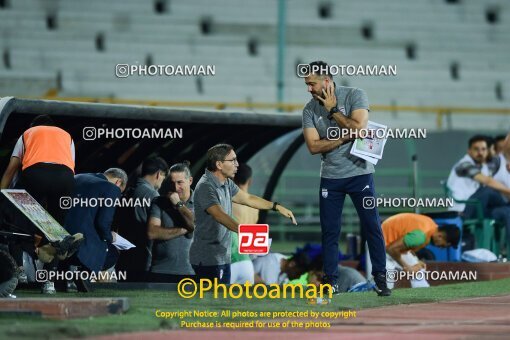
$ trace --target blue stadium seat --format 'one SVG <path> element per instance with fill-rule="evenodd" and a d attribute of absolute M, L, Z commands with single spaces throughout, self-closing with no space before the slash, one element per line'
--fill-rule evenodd
<path fill-rule="evenodd" d="M 448 261 L 457 262 L 461 261 L 461 251 L 462 253 L 461 241 L 456 249 L 452 247 L 444 248 L 440 248 L 430 244 L 425 248 L 429 250 L 435 255 L 436 261 Z M 434 220 L 439 226 L 446 225 L 456 225 L 460 230 L 462 238 L 462 227 L 463 223 L 461 217 L 455 212 L 442 212 L 440 213 L 434 213 L 426 214 Z"/>

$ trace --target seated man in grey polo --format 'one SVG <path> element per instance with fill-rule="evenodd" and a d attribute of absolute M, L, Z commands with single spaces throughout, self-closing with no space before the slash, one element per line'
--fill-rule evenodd
<path fill-rule="evenodd" d="M 191 189 L 192 179 L 188 162 L 174 164 L 170 169 L 170 174 L 163 184 L 161 191 L 162 195 L 154 199 L 150 210 L 148 226 L 148 238 L 153 241 L 152 254 L 152 263 L 148 277 L 148 281 L 155 282 L 177 283 L 184 278 L 189 278 L 195 276 L 189 260 L 189 251 L 194 228 L 193 201 Z"/>
<path fill-rule="evenodd" d="M 190 249 L 190 260 L 198 279 L 218 279 L 220 283 L 230 284 L 231 244 L 231 231 L 238 233 L 238 224 L 232 217 L 232 202 L 248 206 L 256 209 L 265 210 L 271 209 L 290 219 L 293 223 L 297 224 L 292 212 L 276 202 L 271 202 L 257 196 L 249 194 L 241 190 L 233 181 L 238 165 L 237 158 L 232 146 L 227 144 L 218 144 L 208 150 L 206 160 L 207 167 L 204 174 L 196 185 L 194 196 L 194 209 L 196 220 L 196 226 L 193 242 Z"/>
<path fill-rule="evenodd" d="M 459 161 L 453 167 L 448 178 L 447 185 L 452 193 L 452 197 L 456 200 L 479 200 L 482 204 L 484 216 L 490 216 L 494 208 L 507 205 L 504 196 L 510 197 L 510 189 L 505 184 L 505 179 L 500 176 L 501 172 L 499 169 L 507 171 L 505 165 L 502 169 L 499 165 L 499 160 L 506 165 L 506 157 L 502 156 L 494 157 L 491 162 L 487 163 L 488 154 L 487 137 L 483 135 L 476 135 L 471 137 L 468 143 L 468 153 Z M 464 218 L 475 218 L 477 215 L 476 206 L 455 202 L 455 205 L 449 209 L 451 210 L 463 212 Z"/>

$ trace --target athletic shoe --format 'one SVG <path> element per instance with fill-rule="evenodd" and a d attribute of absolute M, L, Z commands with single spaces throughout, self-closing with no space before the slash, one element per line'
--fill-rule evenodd
<path fill-rule="evenodd" d="M 337 295 L 340 294 L 338 283 L 328 283 L 331 285 L 332 289 L 332 293 L 333 295 Z M 329 289 L 327 286 L 324 291 L 325 296 L 329 296 Z"/>
<path fill-rule="evenodd" d="M 15 277 L 11 277 L 10 279 L 4 282 L 0 283 L 0 298 L 16 298 L 16 296 L 12 295 L 18 284 L 18 279 Z"/>
<path fill-rule="evenodd" d="M 74 281 L 69 281 L 72 283 L 71 287 L 68 286 L 69 280 L 66 284 L 66 291 L 68 292 L 72 292 L 68 290 L 69 288 L 74 289 L 78 292 L 87 292 L 92 291 L 92 287 L 89 280 L 83 280 L 79 274 Z M 70 265 L 68 270 L 72 272 L 76 272 L 81 270 L 81 267 L 73 265 Z"/>
<path fill-rule="evenodd" d="M 50 281 L 45 281 L 42 287 L 42 294 L 46 294 L 51 295 L 56 294 L 56 289 L 55 291 L 54 283 Z"/>
<path fill-rule="evenodd" d="M 89 280 L 84 280 L 80 278 L 78 278 L 75 282 L 78 292 L 88 292 L 92 291 L 92 288 Z"/>
<path fill-rule="evenodd" d="M 17 272 L 18 280 L 18 284 L 28 284 L 28 278 L 26 273 L 25 272 L 23 267 L 18 267 Z"/>
<path fill-rule="evenodd" d="M 74 281 L 70 280 L 71 281 L 66 281 L 66 292 L 69 293 L 77 293 L 78 291 L 77 285 L 76 285 Z"/>
<path fill-rule="evenodd" d="M 364 292 L 371 291 L 375 290 L 375 284 L 371 282 L 361 282 L 351 286 L 351 288 L 347 291 L 348 293 L 355 292 Z"/>
<path fill-rule="evenodd" d="M 375 285 L 374 290 L 377 292 L 378 296 L 389 296 L 391 295 L 391 291 L 387 286 L 386 278 L 386 274 L 384 273 L 377 273 L 374 275 L 374 279 Z"/>

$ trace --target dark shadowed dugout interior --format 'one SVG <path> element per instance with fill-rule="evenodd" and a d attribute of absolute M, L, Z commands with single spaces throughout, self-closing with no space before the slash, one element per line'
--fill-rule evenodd
<path fill-rule="evenodd" d="M 32 119 L 38 115 L 47 114 L 51 116 L 57 125 L 70 133 L 74 141 L 76 150 L 76 173 L 93 172 L 101 172 L 110 167 L 120 167 L 128 173 L 131 181 L 135 178 L 144 159 L 150 156 L 161 156 L 170 164 L 186 160 L 190 160 L 192 173 L 197 180 L 204 173 L 206 152 L 212 146 L 219 143 L 227 143 L 233 145 L 240 161 L 246 162 L 261 149 L 279 137 L 301 127 L 301 117 L 296 115 L 198 111 L 192 110 L 124 105 L 85 103 L 19 99 L 10 97 L 0 99 L 0 168 L 3 174 L 17 139 L 29 126 Z M 84 140 L 84 127 L 96 128 L 96 133 L 101 129 L 119 128 L 126 129 L 132 128 L 161 129 L 171 129 L 174 138 L 114 138 L 106 136 L 92 140 Z M 287 149 L 283 150 L 264 192 L 264 197 L 270 199 L 280 176 L 289 160 L 303 142 L 303 138 L 301 133 Z M 178 137 L 180 131 L 183 138 Z M 123 130 L 126 137 L 127 130 Z"/>

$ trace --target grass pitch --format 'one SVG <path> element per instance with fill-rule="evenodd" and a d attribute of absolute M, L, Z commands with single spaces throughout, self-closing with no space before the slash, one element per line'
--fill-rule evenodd
<path fill-rule="evenodd" d="M 305 299 L 298 299 L 261 300 L 253 299 L 214 299 L 211 293 L 203 298 L 183 299 L 175 291 L 145 290 L 98 290 L 88 294 L 70 294 L 60 293 L 55 297 L 128 297 L 130 302 L 130 308 L 127 314 L 59 321 L 42 319 L 38 317 L 0 316 L 0 339 L 6 339 L 11 338 L 40 339 L 71 338 L 114 333 L 166 329 L 179 329 L 179 319 L 158 319 L 155 315 L 156 310 L 165 311 L 178 311 L 191 310 L 211 311 L 234 310 L 263 312 L 282 311 L 298 311 L 315 310 L 325 311 L 354 310 L 400 304 L 423 303 L 473 297 L 489 296 L 510 294 L 510 279 L 446 285 L 424 289 L 402 289 L 394 290 L 391 297 L 378 297 L 375 292 L 357 293 L 346 293 L 334 297 L 331 304 L 319 306 L 309 305 Z M 41 294 L 34 291 L 16 291 L 17 297 L 34 297 L 41 298 Z M 186 319 L 190 321 L 217 321 L 223 318 L 205 319 L 191 317 Z"/>

